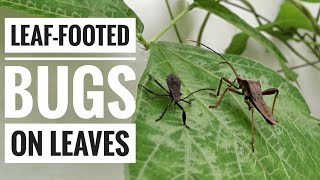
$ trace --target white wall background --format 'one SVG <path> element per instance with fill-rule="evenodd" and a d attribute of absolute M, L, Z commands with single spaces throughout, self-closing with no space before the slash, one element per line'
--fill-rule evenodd
<path fill-rule="evenodd" d="M 170 22 L 170 17 L 164 0 L 125 0 L 126 3 L 134 10 L 144 23 L 145 29 L 143 34 L 146 39 L 149 40 L 161 30 L 166 25 Z M 218 52 L 223 53 L 225 48 L 228 46 L 234 34 L 240 31 L 235 27 L 217 16 L 211 15 L 203 35 L 202 42 L 214 48 Z M 299 75 L 298 81 L 301 87 L 300 89 L 306 100 L 314 116 L 320 118 L 320 72 L 311 67 L 307 67 L 296 70 Z M 196 39 L 201 24 L 206 14 L 206 12 L 202 10 L 194 9 L 186 16 L 178 22 L 178 27 L 183 39 L 191 38 L 192 39 Z M 268 54 L 264 48 L 252 39 L 251 38 L 243 55 L 259 61 L 275 70 L 279 70 L 280 68 L 277 61 L 272 55 Z M 272 21 L 276 16 L 281 4 L 282 0 L 249 0 L 255 8 L 257 12 Z M 304 64 L 304 62 L 297 57 L 288 49 L 282 44 L 275 39 L 271 38 L 281 50 L 288 60 L 290 67 L 295 65 Z M 231 6 L 227 6 L 234 12 L 244 19 L 250 24 L 255 27 L 258 24 L 252 14 Z M 175 15 L 179 14 L 187 5 L 187 3 L 191 3 L 191 0 L 169 0 L 172 9 Z M 145 66 L 148 57 L 148 53 L 138 48 L 138 60 L 137 64 L 138 70 L 137 74 L 141 74 Z M 316 61 L 317 59 L 311 54 L 307 48 L 296 43 L 292 43 L 299 51 L 311 61 Z M 175 32 L 172 27 L 160 40 L 170 41 L 174 41 L 178 42 Z M 319 7 L 319 4 L 313 3 L 305 3 L 305 4 L 315 16 Z M 237 3 L 238 0 L 233 0 L 231 1 Z"/>

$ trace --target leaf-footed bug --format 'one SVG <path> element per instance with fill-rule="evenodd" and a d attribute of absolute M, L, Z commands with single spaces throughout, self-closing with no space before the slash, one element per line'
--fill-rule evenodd
<path fill-rule="evenodd" d="M 194 41 L 192 40 L 188 40 L 200 44 L 213 52 L 224 60 L 218 64 L 226 64 L 230 67 L 234 74 L 235 74 L 236 78 L 233 82 L 228 79 L 224 77 L 221 78 L 216 94 L 210 93 L 211 96 L 217 97 L 219 96 L 222 84 L 223 81 L 227 83 L 228 87 L 224 90 L 221 96 L 218 100 L 214 105 L 209 106 L 209 108 L 217 108 L 220 104 L 223 98 L 228 91 L 230 91 L 244 96 L 244 100 L 252 114 L 251 116 L 252 122 L 252 152 L 256 151 L 255 150 L 254 143 L 254 109 L 255 107 L 258 111 L 270 125 L 275 125 L 277 122 L 273 116 L 274 108 L 277 96 L 278 96 L 279 90 L 275 88 L 271 88 L 263 91 L 261 90 L 261 86 L 259 81 L 255 80 L 246 79 L 238 75 L 234 67 L 221 55 L 209 47 L 199 42 Z M 272 106 L 272 110 L 271 113 L 263 98 L 263 95 L 271 95 L 275 94 Z M 235 85 L 235 81 L 238 81 L 239 87 Z"/>
<path fill-rule="evenodd" d="M 169 106 L 173 103 L 179 107 L 182 111 L 182 119 L 183 123 L 186 128 L 190 129 L 190 127 L 186 125 L 186 113 L 184 109 L 179 103 L 180 101 L 190 104 L 194 99 L 185 100 L 187 99 L 192 95 L 195 93 L 205 90 L 215 90 L 211 88 L 205 88 L 197 90 L 193 92 L 186 96 L 187 97 L 182 98 L 181 87 L 181 82 L 179 78 L 174 74 L 172 73 L 168 75 L 166 80 L 167 86 L 169 90 L 168 90 L 157 80 L 152 76 L 148 73 L 149 78 L 155 82 L 156 84 L 166 92 L 166 94 L 160 94 L 155 92 L 144 86 L 140 85 L 138 86 L 143 88 L 148 92 L 156 96 L 151 98 L 157 98 L 166 97 L 170 98 L 170 101 L 161 115 L 156 121 L 158 121 L 162 119 L 166 112 Z"/>

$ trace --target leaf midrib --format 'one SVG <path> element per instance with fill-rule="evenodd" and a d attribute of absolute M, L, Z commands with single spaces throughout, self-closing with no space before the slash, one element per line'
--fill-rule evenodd
<path fill-rule="evenodd" d="M 27 8 L 32 9 L 39 11 L 45 12 L 51 14 L 52 14 L 63 17 L 70 17 L 68 16 L 64 16 L 66 15 L 59 14 L 49 11 L 45 11 L 42 9 L 36 8 L 22 4 L 6 0 L 2 0 L 2 1 L 7 2 L 10 4 L 15 4 L 19 6 L 22 6 Z"/>
<path fill-rule="evenodd" d="M 163 51 L 162 51 L 160 46 L 158 46 L 159 50 L 161 53 L 165 58 L 168 64 L 175 73 L 176 75 L 177 73 L 177 72 L 170 62 L 169 60 Z M 206 156 L 205 157 L 205 153 L 202 152 L 201 147 L 199 150 L 202 154 L 205 159 L 210 167 L 210 169 L 212 173 L 212 174 L 214 178 L 214 174 L 213 169 L 214 169 L 211 164 L 208 160 Z M 185 127 L 185 132 L 188 136 L 189 137 L 190 137 L 188 131 L 187 133 L 188 129 L 187 131 Z M 183 80 L 181 78 L 181 83 L 184 84 Z M 187 91 L 192 92 L 189 89 L 190 88 L 185 88 L 189 90 Z M 192 140 L 194 143 L 194 139 L 192 138 L 189 139 Z M 212 126 L 213 126 L 211 122 L 210 120 L 211 127 Z M 185 84 L 184 86 L 186 87 Z"/>
<path fill-rule="evenodd" d="M 25 5 L 25 4 L 15 2 L 6 0 L 1 0 L 10 4 L 17 4 L 15 5 L 26 7 L 24 8 L 32 9 L 49 14 L 52 14 L 61 17 L 73 17 L 71 16 L 65 15 L 56 13 L 52 11 L 47 11 L 43 9 Z M 76 3 L 72 4 L 65 1 L 57 0 L 53 0 L 57 2 L 57 3 L 61 3 L 64 4 L 81 8 L 85 9 L 91 12 L 92 14 L 90 15 L 95 15 L 103 17 L 106 17 L 106 15 L 102 14 L 97 11 L 94 10 L 94 9 L 90 9 L 89 7 L 81 5 L 82 4 Z M 123 14 L 126 14 L 127 13 L 129 9 L 127 9 L 127 11 Z M 100 0 L 99 2 L 95 4 L 102 2 Z M 118 14 L 120 12 L 119 10 Z M 95 7 L 94 8 L 97 6 L 95 5 Z"/>

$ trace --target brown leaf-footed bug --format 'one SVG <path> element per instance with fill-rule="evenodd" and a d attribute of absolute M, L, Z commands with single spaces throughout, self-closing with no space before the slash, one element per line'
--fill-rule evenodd
<path fill-rule="evenodd" d="M 222 82 L 224 81 L 229 85 L 223 92 L 221 96 L 218 100 L 214 105 L 209 106 L 209 108 L 217 108 L 220 104 L 225 94 L 229 91 L 236 93 L 240 95 L 244 95 L 244 100 L 248 106 L 250 111 L 252 112 L 252 118 L 251 116 L 252 122 L 252 153 L 255 150 L 254 145 L 254 113 L 253 108 L 256 108 L 259 112 L 270 125 L 275 125 L 277 122 L 273 116 L 274 108 L 277 96 L 278 96 L 279 90 L 275 88 L 271 88 L 263 91 L 261 90 L 261 86 L 259 81 L 255 80 L 246 79 L 238 75 L 234 67 L 222 56 L 209 47 L 201 43 L 191 40 L 190 41 L 200 44 L 213 52 L 223 59 L 225 61 L 218 63 L 220 64 L 224 63 L 229 65 L 234 74 L 235 74 L 236 78 L 233 82 L 224 77 L 221 78 L 217 91 L 216 95 L 212 93 L 210 93 L 211 96 L 218 97 L 220 93 Z M 270 111 L 263 98 L 263 95 L 271 95 L 275 94 L 272 107 L 272 111 Z M 235 85 L 235 81 L 238 81 L 239 87 Z"/>
<path fill-rule="evenodd" d="M 154 78 L 149 73 L 148 75 L 150 78 L 152 80 L 161 88 L 166 91 L 166 94 L 160 94 L 155 92 L 144 86 L 140 85 L 139 86 L 143 88 L 148 92 L 156 96 L 151 98 L 167 97 L 170 98 L 170 101 L 161 115 L 156 121 L 158 121 L 162 119 L 166 112 L 169 106 L 173 103 L 179 107 L 182 111 L 182 119 L 183 123 L 186 128 L 191 129 L 186 124 L 186 113 L 184 109 L 179 103 L 180 101 L 190 104 L 194 99 L 185 100 L 187 99 L 192 95 L 195 93 L 205 90 L 215 90 L 211 88 L 205 88 L 197 90 L 193 92 L 186 96 L 187 97 L 182 98 L 181 87 L 181 83 L 180 79 L 174 74 L 172 73 L 168 75 L 166 80 L 167 86 L 169 90 L 168 90 L 162 86 L 160 82 Z"/>

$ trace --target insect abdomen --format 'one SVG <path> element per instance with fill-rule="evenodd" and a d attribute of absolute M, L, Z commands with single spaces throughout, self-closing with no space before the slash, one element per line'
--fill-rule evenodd
<path fill-rule="evenodd" d="M 166 81 L 167 81 L 167 85 L 174 101 L 176 102 L 180 101 L 180 99 L 181 95 L 182 95 L 180 91 L 181 83 L 180 79 L 174 74 L 172 73 L 168 75 Z"/>

